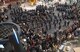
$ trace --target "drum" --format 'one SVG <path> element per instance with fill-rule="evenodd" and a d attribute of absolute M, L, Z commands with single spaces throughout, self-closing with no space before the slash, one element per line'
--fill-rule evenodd
<path fill-rule="evenodd" d="M 30 5 L 35 5 L 37 0 L 29 0 Z"/>

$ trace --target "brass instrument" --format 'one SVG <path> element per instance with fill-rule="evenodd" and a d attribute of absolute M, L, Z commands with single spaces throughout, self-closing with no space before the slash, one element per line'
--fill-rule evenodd
<path fill-rule="evenodd" d="M 28 0 L 28 1 L 30 4 L 31 5 L 35 5 L 37 0 Z"/>

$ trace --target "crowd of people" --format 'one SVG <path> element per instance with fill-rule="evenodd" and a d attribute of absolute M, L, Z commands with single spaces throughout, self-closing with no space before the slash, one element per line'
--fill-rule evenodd
<path fill-rule="evenodd" d="M 8 16 L 3 14 L 5 13 L 7 9 L 5 7 L 2 11 L 0 8 L 0 22 L 4 22 L 8 20 Z"/>
<path fill-rule="evenodd" d="M 22 11 L 22 8 L 12 9 L 10 14 L 12 16 L 12 20 L 15 23 L 19 24 L 22 30 L 26 32 L 28 29 L 35 29 L 36 32 L 38 29 L 42 29 L 47 31 L 48 30 L 51 29 L 52 17 L 48 12 L 44 12 L 45 10 L 42 9 L 46 9 L 44 7 L 40 8 L 40 10 L 38 9 L 38 7 L 37 7 L 37 10 L 29 10 L 29 11 L 27 11 L 25 10 L 25 11 Z M 40 10 L 43 10 L 43 11 L 40 11 Z M 38 11 L 37 11 L 38 10 Z"/>
<path fill-rule="evenodd" d="M 66 14 L 64 17 L 68 19 L 79 19 L 80 14 L 79 16 L 79 10 L 77 6 L 77 3 L 73 3 L 73 5 L 66 5 L 68 4 L 62 5 L 63 4 L 57 5 L 57 10 L 62 13 L 63 11 L 65 15 Z"/>
<path fill-rule="evenodd" d="M 41 5 L 37 6 L 36 10 L 32 10 L 26 11 L 28 10 L 23 11 L 22 8 L 19 7 L 15 8 L 16 7 L 8 9 L 10 10 L 10 16 L 12 17 L 10 17 L 12 21 L 13 22 L 19 25 L 21 29 L 21 41 L 24 46 L 24 48 L 25 48 L 27 52 L 56 52 L 56 48 L 57 50 L 61 44 L 66 40 L 69 40 L 69 38 L 74 38 L 75 34 L 74 36 L 74 32 L 78 27 L 79 29 L 79 20 L 78 20 L 80 15 L 79 14 L 77 11 L 78 11 L 77 6 L 76 8 L 76 4 L 74 4 L 68 7 L 69 6 L 65 4 L 63 7 L 63 5 L 59 5 L 55 7 L 46 8 L 48 7 L 46 6 Z M 53 28 L 54 29 L 53 32 L 53 34 L 46 33 L 49 32 L 47 31 Z M 58 13 L 55 12 L 57 11 Z M 71 23 L 72 21 L 72 25 Z M 26 38 L 26 42 L 25 40 Z M 70 10 L 67 10 L 68 9 Z M 60 31 L 61 30 L 63 31 Z M 54 36 L 51 36 L 52 35 Z"/>
<path fill-rule="evenodd" d="M 53 22 L 49 25 L 52 25 L 53 24 L 55 31 L 56 29 L 58 30 L 54 32 L 53 36 L 52 38 L 51 34 L 46 33 L 46 31 L 42 31 L 40 27 L 40 30 L 39 27 L 37 31 L 39 32 L 35 33 L 34 29 L 29 29 L 24 33 L 22 34 L 26 34 L 20 38 L 22 39 L 24 46 L 25 44 L 24 48 L 25 47 L 26 50 L 27 48 L 27 52 L 56 52 L 56 49 L 60 48 L 57 46 L 59 46 L 66 40 L 68 40 L 72 38 L 73 39 L 75 35 L 74 32 L 78 27 L 79 29 L 79 21 L 75 20 L 77 19 L 72 18 L 69 20 L 73 20 L 73 24 L 71 25 L 70 26 L 70 21 L 67 20 L 67 16 L 66 14 L 63 13 L 65 12 L 59 13 L 56 15 L 54 12 L 53 14 L 54 10 L 53 9 L 49 11 L 49 9 L 47 10 L 48 9 L 44 9 L 48 12 L 49 12 L 46 16 L 50 14 L 52 18 L 51 22 Z M 41 16 L 39 19 L 43 16 L 41 15 L 40 14 L 45 14 L 45 11 L 40 9 L 40 13 L 38 14 Z M 61 29 L 62 29 L 62 26 L 63 27 L 67 28 L 62 31 L 58 31 Z M 26 41 L 26 42 L 23 41 L 25 37 Z M 48 17 L 47 20 L 49 19 Z M 64 18 L 65 16 L 66 18 Z"/>

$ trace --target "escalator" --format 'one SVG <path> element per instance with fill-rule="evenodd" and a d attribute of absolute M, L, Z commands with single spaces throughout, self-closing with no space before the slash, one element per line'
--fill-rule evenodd
<path fill-rule="evenodd" d="M 22 43 L 20 41 L 20 36 L 19 32 L 20 34 L 20 29 L 19 28 L 16 24 L 12 23 L 1 23 L 0 26 L 0 44 L 2 47 L 2 44 L 4 48 L 0 48 L 0 52 L 25 52 L 25 48 L 24 50 Z"/>

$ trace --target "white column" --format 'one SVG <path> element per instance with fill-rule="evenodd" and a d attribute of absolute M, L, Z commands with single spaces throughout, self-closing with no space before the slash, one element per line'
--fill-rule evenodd
<path fill-rule="evenodd" d="M 62 0 L 58 3 L 65 4 L 66 0 Z"/>
<path fill-rule="evenodd" d="M 25 0 L 21 0 L 21 2 L 25 2 Z"/>
<path fill-rule="evenodd" d="M 5 5 L 5 0 L 3 2 Z"/>

